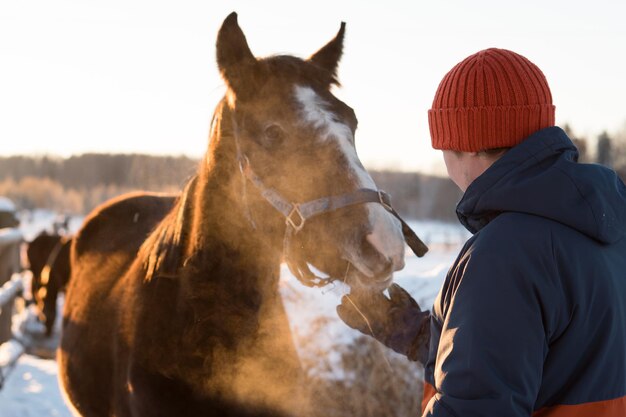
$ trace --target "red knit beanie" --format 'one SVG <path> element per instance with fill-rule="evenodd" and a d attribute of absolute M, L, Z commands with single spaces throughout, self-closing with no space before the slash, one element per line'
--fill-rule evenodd
<path fill-rule="evenodd" d="M 458 64 L 445 75 L 436 92 L 432 107 L 428 113 L 431 138 L 433 148 L 466 152 L 473 152 L 490 149 L 514 146 L 536 131 L 546 127 L 554 126 L 555 111 L 550 90 L 544 75 L 538 67 L 523 56 L 507 50 L 490 48 L 470 56 Z"/>

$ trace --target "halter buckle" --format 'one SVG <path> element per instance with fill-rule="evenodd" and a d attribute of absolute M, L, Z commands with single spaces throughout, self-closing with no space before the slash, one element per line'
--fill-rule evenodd
<path fill-rule="evenodd" d="M 390 204 L 385 201 L 385 193 L 381 190 L 379 190 L 377 191 L 378 195 L 380 204 L 388 211 L 391 212 L 393 212 L 393 208 Z"/>
<path fill-rule="evenodd" d="M 293 203 L 293 208 L 286 218 L 286 224 L 292 227 L 296 233 L 300 231 L 303 227 L 305 223 L 306 219 L 302 214 L 297 203 Z M 294 218 L 297 214 L 297 218 L 295 220 Z"/>

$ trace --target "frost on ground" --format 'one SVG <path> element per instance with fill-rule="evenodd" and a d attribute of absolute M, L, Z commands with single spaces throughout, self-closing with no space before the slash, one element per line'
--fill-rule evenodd
<path fill-rule="evenodd" d="M 349 290 L 340 283 L 320 289 L 305 288 L 283 267 L 281 274 L 280 290 L 285 302 L 296 344 L 305 364 L 313 368 L 317 376 L 339 380 L 349 377 L 341 366 L 346 350 L 359 349 L 354 343 L 361 334 L 345 326 L 334 312 L 341 298 Z M 418 258 L 407 249 L 405 268 L 395 274 L 395 281 L 407 290 L 423 308 L 430 309 L 447 271 L 462 244 L 469 236 L 460 226 L 433 222 L 411 222 L 411 226 L 430 247 L 430 251 L 422 258 Z M 40 359 L 29 355 L 23 355 L 0 392 L 0 417 L 71 416 L 65 404 L 57 382 L 56 361 Z M 40 213 L 30 216 L 32 221 L 24 226 L 26 236 L 34 237 L 38 230 L 48 227 L 55 217 L 51 214 Z M 399 362 L 382 357 L 389 354 L 386 349 L 377 347 L 380 366 L 388 367 Z"/>
<path fill-rule="evenodd" d="M 29 355 L 21 356 L 17 366 L 9 377 L 5 386 L 0 392 L 0 417 L 27 417 L 54 416 L 71 417 L 72 415 L 64 404 L 57 381 L 57 367 L 55 361 L 39 359 Z"/>

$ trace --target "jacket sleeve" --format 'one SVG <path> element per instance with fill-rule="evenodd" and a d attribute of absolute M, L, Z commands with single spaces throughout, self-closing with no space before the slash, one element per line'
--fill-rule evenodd
<path fill-rule="evenodd" d="M 493 416 L 530 417 L 541 382 L 543 362 L 548 352 L 543 322 L 545 313 L 539 299 L 539 291 L 534 282 L 547 273 L 544 262 L 528 256 L 503 242 L 502 246 L 481 249 L 479 245 L 471 246 L 450 271 L 433 313 L 441 319 L 442 327 L 435 360 L 434 379 L 436 392 L 426 406 L 423 415 L 427 417 L 454 416 L 462 417 Z"/>

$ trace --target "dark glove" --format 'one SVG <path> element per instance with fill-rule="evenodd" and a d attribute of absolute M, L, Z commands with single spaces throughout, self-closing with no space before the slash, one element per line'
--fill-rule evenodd
<path fill-rule="evenodd" d="M 430 336 L 430 312 L 421 310 L 417 302 L 402 288 L 396 284 L 392 284 L 389 290 L 389 299 L 382 293 L 359 293 L 347 295 L 342 298 L 341 303 L 337 308 L 338 315 L 348 326 L 374 338 L 395 351 L 406 356 L 413 361 L 418 361 L 424 364 L 427 359 Z"/>

